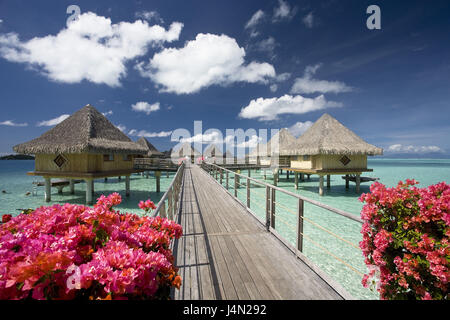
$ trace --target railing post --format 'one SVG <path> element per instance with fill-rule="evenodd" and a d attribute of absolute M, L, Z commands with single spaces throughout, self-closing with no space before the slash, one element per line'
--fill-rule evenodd
<path fill-rule="evenodd" d="M 271 204 L 270 195 L 271 195 L 270 191 L 270 187 L 268 186 L 266 186 L 266 228 L 268 232 L 270 228 L 270 216 Z"/>
<path fill-rule="evenodd" d="M 165 201 L 164 201 L 161 206 L 160 209 L 159 213 L 160 217 L 165 218 L 167 217 L 165 207 Z"/>
<path fill-rule="evenodd" d="M 298 199 L 298 210 L 297 233 L 297 248 L 301 253 L 303 250 L 303 224 L 304 206 L 304 202 L 302 199 Z"/>
<path fill-rule="evenodd" d="M 220 169 L 220 183 L 222 186 L 223 178 L 223 169 Z"/>
<path fill-rule="evenodd" d="M 275 204 L 276 196 L 276 190 L 273 188 L 272 187 L 271 194 L 271 227 L 274 228 L 275 228 L 275 212 L 276 208 Z"/>
<path fill-rule="evenodd" d="M 234 196 L 237 197 L 237 193 L 238 181 L 238 177 L 235 171 L 234 178 Z"/>
<path fill-rule="evenodd" d="M 229 187 L 229 171 L 226 171 L 226 188 L 228 191 Z"/>
<path fill-rule="evenodd" d="M 172 200 L 173 202 L 172 193 L 172 189 L 168 191 L 168 218 L 171 220 L 173 220 L 173 205 Z"/>
<path fill-rule="evenodd" d="M 247 183 L 246 187 L 247 191 L 247 207 L 250 208 L 250 180 L 251 179 L 247 178 Z"/>

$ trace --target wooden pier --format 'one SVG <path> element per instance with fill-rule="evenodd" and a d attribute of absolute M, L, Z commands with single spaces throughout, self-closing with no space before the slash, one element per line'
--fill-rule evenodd
<path fill-rule="evenodd" d="M 319 269 L 304 258 L 300 258 L 290 250 L 261 223 L 207 173 L 199 167 L 189 165 L 184 169 L 179 210 L 174 219 L 183 226 L 183 236 L 175 242 L 173 247 L 176 265 L 183 280 L 180 290 L 175 290 L 174 299 L 212 300 L 228 299 L 292 299 L 348 299 L 352 297 Z"/>

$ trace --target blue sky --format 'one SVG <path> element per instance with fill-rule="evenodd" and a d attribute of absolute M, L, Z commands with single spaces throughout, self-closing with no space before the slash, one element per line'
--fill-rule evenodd
<path fill-rule="evenodd" d="M 94 106 L 133 139 L 145 135 L 159 150 L 167 150 L 177 142 L 171 142 L 170 132 L 178 128 L 192 130 L 194 120 L 203 120 L 203 128 L 233 129 L 288 128 L 297 136 L 326 111 L 367 141 L 385 149 L 385 155 L 449 157 L 450 153 L 450 22 L 448 1 L 366 1 L 356 0 L 334 1 L 296 1 L 292 0 L 246 1 L 97 1 L 16 1 L 0 1 L 0 153 L 12 153 L 12 146 L 39 136 L 60 120 L 89 103 Z M 369 30 L 366 26 L 367 6 L 377 4 L 381 10 L 381 30 Z M 67 27 L 68 5 L 78 5 L 82 15 Z"/>

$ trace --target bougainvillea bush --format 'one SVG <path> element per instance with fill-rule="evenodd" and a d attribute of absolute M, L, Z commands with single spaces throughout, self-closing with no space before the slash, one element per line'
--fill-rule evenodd
<path fill-rule="evenodd" d="M 121 202 L 120 194 L 114 193 L 106 197 L 102 195 L 93 207 L 69 204 L 41 207 L 27 214 L 23 213 L 16 217 L 7 217 L 0 226 L 0 299 L 168 299 L 172 287 L 180 288 L 181 280 L 173 264 L 174 258 L 169 247 L 172 240 L 181 236 L 182 232 L 181 226 L 172 221 L 158 217 L 141 216 L 116 211 L 112 208 Z"/>
<path fill-rule="evenodd" d="M 448 284 L 450 277 L 449 231 L 450 217 L 450 185 L 443 182 L 426 188 L 418 188 L 414 186 L 419 183 L 408 179 L 405 183 L 401 182 L 394 188 L 386 188 L 383 184 L 376 182 L 372 184 L 369 193 L 361 195 L 360 200 L 366 203 L 362 209 L 361 216 L 364 222 L 361 232 L 363 236 L 360 246 L 364 255 L 369 271 L 362 280 L 363 286 L 375 285 L 382 299 L 449 299 Z"/>

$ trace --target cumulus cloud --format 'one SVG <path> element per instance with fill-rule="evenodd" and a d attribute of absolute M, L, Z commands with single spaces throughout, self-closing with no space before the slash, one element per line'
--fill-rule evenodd
<path fill-rule="evenodd" d="M 160 104 L 161 103 L 157 102 L 153 104 L 149 104 L 148 102 L 144 102 L 142 101 L 136 103 L 131 106 L 133 111 L 139 112 L 143 112 L 147 114 L 148 115 L 152 112 L 156 111 L 160 109 Z"/>
<path fill-rule="evenodd" d="M 276 22 L 284 20 L 290 20 L 294 17 L 297 12 L 297 7 L 291 7 L 287 1 L 279 0 L 278 3 L 278 7 L 275 8 L 272 20 L 274 22 Z"/>
<path fill-rule="evenodd" d="M 327 101 L 323 95 L 321 95 L 315 98 L 306 98 L 300 95 L 292 96 L 287 94 L 278 98 L 258 98 L 250 101 L 250 102 L 246 107 L 242 108 L 238 117 L 250 119 L 255 118 L 261 121 L 268 121 L 277 119 L 278 115 L 285 114 L 301 114 L 331 107 L 342 107 L 341 103 L 331 101 Z"/>
<path fill-rule="evenodd" d="M 348 92 L 353 91 L 353 88 L 346 85 L 345 83 L 337 81 L 318 80 L 312 78 L 313 76 L 321 66 L 321 63 L 313 66 L 306 66 L 304 76 L 300 78 L 296 78 L 294 83 L 291 89 L 291 93 L 309 94 L 318 92 L 319 93 L 337 93 Z"/>
<path fill-rule="evenodd" d="M 131 129 L 128 134 L 132 136 L 145 137 L 147 138 L 164 137 L 170 136 L 172 133 L 172 131 L 151 132 L 149 132 L 145 130 L 141 130 Z"/>
<path fill-rule="evenodd" d="M 445 151 L 439 147 L 434 145 L 426 146 L 403 145 L 401 144 L 393 144 L 388 147 L 387 151 L 391 152 L 400 153 L 419 153 L 417 154 L 424 153 L 441 153 Z"/>
<path fill-rule="evenodd" d="M 113 114 L 113 112 L 114 111 L 110 110 L 101 114 L 105 115 L 103 116 L 108 116 Z"/>
<path fill-rule="evenodd" d="M 173 48 L 167 48 L 155 54 L 148 64 L 140 63 L 135 66 L 142 76 L 147 77 L 157 84 L 161 92 L 169 92 L 179 94 L 188 94 L 197 92 L 206 87 L 213 85 L 220 85 L 225 86 L 237 82 L 260 83 L 268 83 L 268 79 L 276 76 L 274 67 L 267 63 L 251 62 L 245 65 L 245 50 L 238 45 L 236 40 L 225 35 L 203 34 L 198 34 L 194 40 L 186 42 L 185 46 L 179 49 Z"/>
<path fill-rule="evenodd" d="M 64 114 L 60 116 L 49 120 L 42 121 L 38 123 L 37 124 L 38 127 L 45 126 L 54 126 L 60 123 L 66 119 L 71 115 L 68 114 Z"/>
<path fill-rule="evenodd" d="M 27 64 L 52 80 L 67 83 L 78 83 L 85 80 L 98 84 L 104 84 L 114 87 L 120 85 L 120 79 L 126 75 L 126 62 L 146 54 L 150 45 L 157 46 L 163 43 L 177 40 L 184 24 L 177 22 L 172 23 L 168 30 L 158 25 L 149 26 L 148 21 L 138 20 L 132 23 L 126 22 L 112 23 L 111 19 L 99 16 L 91 12 L 82 14 L 66 28 L 62 29 L 57 35 L 49 35 L 42 37 L 36 37 L 27 41 L 21 41 L 17 33 L 0 34 L 0 56 L 9 61 Z"/>
<path fill-rule="evenodd" d="M 19 127 L 24 127 L 29 125 L 26 123 L 16 123 L 11 120 L 5 120 L 7 121 L 0 122 L 0 125 L 8 126 Z"/>
<path fill-rule="evenodd" d="M 312 123 L 314 122 L 308 121 L 304 122 L 298 122 L 293 125 L 287 129 L 291 132 L 292 136 L 293 134 L 295 137 L 299 137 L 301 135 L 314 124 Z"/>
<path fill-rule="evenodd" d="M 308 28 L 312 28 L 314 23 L 314 16 L 312 12 L 311 12 L 304 16 L 302 20 L 302 21 L 305 25 Z"/>

